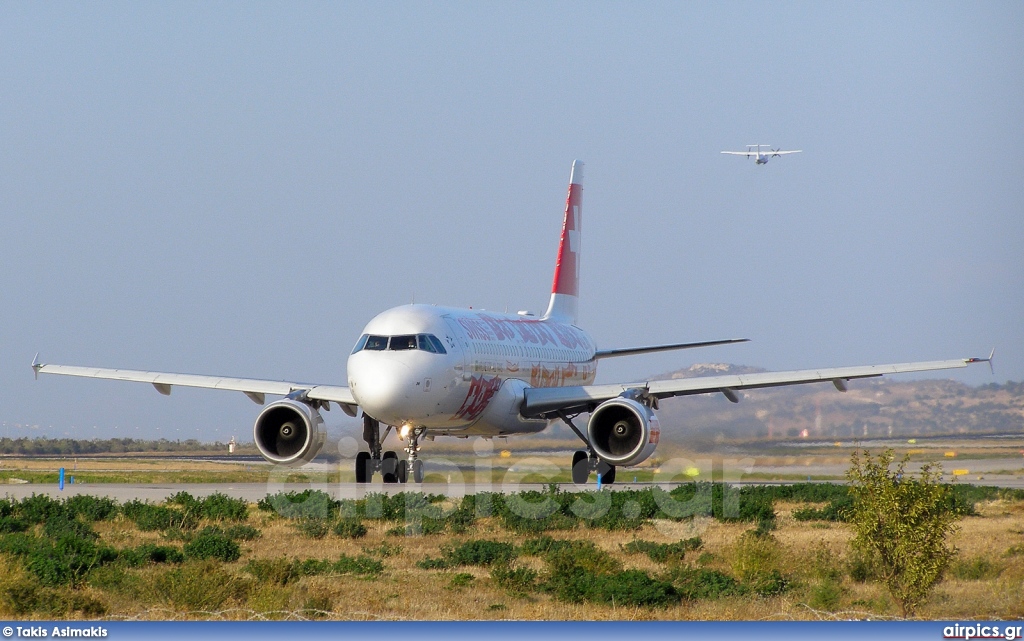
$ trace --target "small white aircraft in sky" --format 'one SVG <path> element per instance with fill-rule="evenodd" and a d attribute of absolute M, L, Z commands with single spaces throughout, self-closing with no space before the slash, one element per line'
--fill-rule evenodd
<path fill-rule="evenodd" d="M 347 359 L 348 386 L 45 364 L 33 360 L 34 374 L 53 374 L 149 383 L 166 396 L 175 385 L 242 392 L 257 405 L 265 405 L 267 394 L 285 397 L 263 406 L 254 424 L 254 441 L 264 459 L 280 465 L 301 465 L 314 459 L 327 439 L 321 414 L 333 403 L 352 418 L 362 412 L 364 449 L 355 460 L 356 483 L 366 483 L 379 473 L 385 483 L 423 482 L 423 463 L 419 458 L 420 442 L 437 436 L 492 437 L 541 432 L 555 420 L 562 420 L 580 438 L 583 448 L 572 456 L 572 481 L 582 485 L 596 471 L 604 483 L 613 483 L 617 466 L 638 466 L 655 452 L 662 428 L 655 413 L 662 398 L 719 392 L 731 402 L 739 402 L 741 390 L 827 381 L 843 392 L 850 380 L 900 373 L 959 368 L 990 359 L 970 358 L 924 362 L 801 370 L 593 385 L 600 359 L 663 351 L 744 342 L 743 338 L 600 350 L 591 336 L 577 325 L 581 243 L 583 163 L 575 161 L 572 169 L 548 310 L 539 318 L 528 312 L 509 314 L 417 304 L 399 306 L 378 314 L 366 325 Z M 405 459 L 384 445 L 392 430 L 403 444 Z M 588 422 L 581 430 L 571 419 L 588 412 Z"/>
<path fill-rule="evenodd" d="M 747 151 L 722 151 L 721 154 L 737 155 L 755 158 L 755 164 L 760 165 L 766 164 L 772 158 L 788 154 L 801 153 L 803 150 L 791 150 L 771 149 L 771 145 L 747 145 Z M 761 150 L 762 147 L 766 148 L 766 152 Z"/>

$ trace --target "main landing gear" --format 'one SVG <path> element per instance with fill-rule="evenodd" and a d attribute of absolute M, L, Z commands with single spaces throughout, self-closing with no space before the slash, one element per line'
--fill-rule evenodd
<path fill-rule="evenodd" d="M 421 428 L 412 429 L 406 436 L 407 444 L 404 449 L 408 458 L 400 460 L 396 451 L 382 451 L 382 444 L 392 428 L 388 425 L 382 437 L 380 430 L 380 421 L 363 414 L 363 439 L 369 447 L 369 452 L 360 451 L 356 457 L 355 471 L 356 483 L 363 484 L 370 482 L 374 473 L 380 472 L 384 483 L 406 483 L 411 476 L 414 483 L 421 483 L 423 479 L 423 462 L 418 459 L 419 439 L 425 430 Z"/>
<path fill-rule="evenodd" d="M 587 450 L 579 450 L 573 453 L 571 474 L 573 483 L 577 485 L 587 485 L 591 472 L 596 472 L 599 476 L 602 484 L 614 484 L 616 467 L 600 459 L 593 450 L 588 440 L 579 429 L 575 426 L 567 415 L 561 414 L 561 418 L 587 446 Z"/>

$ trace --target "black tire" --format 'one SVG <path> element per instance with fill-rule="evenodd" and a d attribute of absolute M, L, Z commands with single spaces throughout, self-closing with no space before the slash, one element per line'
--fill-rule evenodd
<path fill-rule="evenodd" d="M 361 451 L 357 455 L 355 463 L 355 478 L 357 484 L 365 484 L 372 478 L 372 465 L 370 453 Z"/>
<path fill-rule="evenodd" d="M 392 451 L 386 451 L 382 457 L 382 465 L 381 470 L 384 483 L 397 483 L 397 476 L 398 458 L 396 452 Z"/>
<path fill-rule="evenodd" d="M 585 485 L 588 481 L 590 472 L 589 463 L 589 457 L 587 452 L 581 450 L 575 452 L 572 459 L 572 480 L 575 485 Z"/>
<path fill-rule="evenodd" d="M 418 459 L 413 461 L 412 468 L 412 472 L 413 482 L 418 484 L 423 482 L 424 473 L 423 472 L 423 462 Z"/>
<path fill-rule="evenodd" d="M 610 485 L 614 483 L 616 474 L 616 467 L 603 461 L 599 461 L 597 470 L 600 475 L 602 485 Z"/>
<path fill-rule="evenodd" d="M 396 474 L 398 483 L 406 484 L 408 477 L 408 461 L 403 459 L 399 461 L 396 470 Z"/>

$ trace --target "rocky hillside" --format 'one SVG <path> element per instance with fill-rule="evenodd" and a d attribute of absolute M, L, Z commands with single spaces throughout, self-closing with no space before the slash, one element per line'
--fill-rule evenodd
<path fill-rule="evenodd" d="M 738 404 L 731 404 L 720 394 L 676 398 L 663 401 L 659 415 L 663 424 L 683 429 L 667 430 L 675 434 L 684 433 L 731 438 L 767 437 L 772 438 L 853 438 L 972 433 L 1024 433 L 1024 383 L 991 384 L 973 387 L 951 380 L 927 380 L 907 381 L 880 378 L 850 381 L 848 393 L 840 393 L 829 383 L 744 391 Z M 763 371 L 754 368 L 724 364 L 698 364 L 690 368 L 658 376 L 663 379 Z"/>

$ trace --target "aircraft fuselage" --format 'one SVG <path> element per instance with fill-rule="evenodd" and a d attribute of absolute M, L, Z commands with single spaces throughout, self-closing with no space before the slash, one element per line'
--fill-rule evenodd
<path fill-rule="evenodd" d="M 596 344 L 586 332 L 573 325 L 549 319 L 425 305 L 407 305 L 389 309 L 369 321 L 348 361 L 348 383 L 363 412 L 387 425 L 421 427 L 432 433 L 492 435 L 535 432 L 546 428 L 547 420 L 522 418 L 519 411 L 525 387 L 554 387 L 592 384 L 596 373 Z"/>

